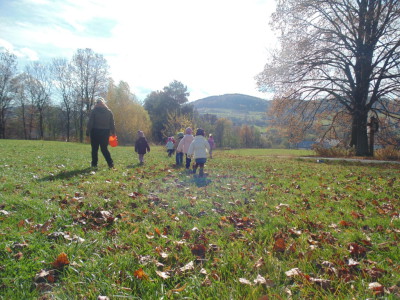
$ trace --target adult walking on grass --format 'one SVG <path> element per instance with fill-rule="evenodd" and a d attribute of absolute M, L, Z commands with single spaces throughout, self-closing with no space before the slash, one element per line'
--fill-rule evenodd
<path fill-rule="evenodd" d="M 108 149 L 109 139 L 110 135 L 115 135 L 115 125 L 114 118 L 113 114 L 106 104 L 102 97 L 97 97 L 95 105 L 90 114 L 89 119 L 87 126 L 86 135 L 90 137 L 92 161 L 91 164 L 92 167 L 97 167 L 98 161 L 98 152 L 99 146 L 104 157 L 107 162 L 109 168 L 113 168 L 114 164 L 110 153 Z"/>
<path fill-rule="evenodd" d="M 198 128 L 196 132 L 196 135 L 188 150 L 188 156 L 194 155 L 195 163 L 193 166 L 193 173 L 195 174 L 198 167 L 200 167 L 199 176 L 202 177 L 204 176 L 204 166 L 207 160 L 207 154 L 210 150 L 210 146 L 208 142 L 204 136 L 204 130 L 200 128 Z"/>

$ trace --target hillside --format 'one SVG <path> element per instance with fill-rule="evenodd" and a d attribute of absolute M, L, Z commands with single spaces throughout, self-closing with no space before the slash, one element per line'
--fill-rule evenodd
<path fill-rule="evenodd" d="M 242 124 L 253 125 L 263 127 L 267 124 L 267 118 L 266 113 L 270 105 L 269 101 L 259 98 L 247 95 L 239 94 L 224 94 L 226 95 L 215 96 L 211 96 L 191 102 L 199 113 L 200 114 L 213 114 L 220 118 L 224 117 L 232 120 L 235 125 L 244 125 Z"/>

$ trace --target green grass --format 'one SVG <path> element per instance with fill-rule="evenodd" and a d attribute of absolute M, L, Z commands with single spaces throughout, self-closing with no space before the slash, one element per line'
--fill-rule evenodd
<path fill-rule="evenodd" d="M 305 151 L 245 149 L 241 150 L 215 151 L 214 158 L 207 161 L 205 179 L 196 178 L 175 167 L 173 158 L 168 158 L 163 147 L 155 147 L 145 156 L 146 164 L 140 167 L 132 147 L 110 148 L 117 169 L 109 170 L 99 152 L 99 169 L 90 169 L 90 145 L 56 142 L 1 140 L 0 161 L 0 299 L 96 299 L 100 295 L 115 299 L 257 299 L 265 295 L 272 299 L 363 299 L 375 297 L 395 300 L 400 294 L 399 205 L 400 186 L 398 165 L 365 164 L 335 161 L 323 163 L 296 158 L 313 153 Z M 69 262 L 55 264 L 60 253 L 65 253 Z M 294 268 L 301 270 L 301 275 L 288 276 L 286 272 Z M 379 282 L 383 288 L 369 289 L 369 283 Z M 254 282 L 258 275 L 267 282 Z"/>

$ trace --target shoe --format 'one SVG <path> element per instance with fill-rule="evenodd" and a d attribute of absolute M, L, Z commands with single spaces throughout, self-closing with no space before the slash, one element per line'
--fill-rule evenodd
<path fill-rule="evenodd" d="M 114 168 L 114 164 L 110 164 L 107 166 L 111 169 Z"/>

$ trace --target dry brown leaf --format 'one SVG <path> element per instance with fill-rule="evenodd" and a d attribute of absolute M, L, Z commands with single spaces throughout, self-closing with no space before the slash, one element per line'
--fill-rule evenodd
<path fill-rule="evenodd" d="M 192 260 L 191 262 L 190 262 L 183 267 L 179 269 L 181 270 L 179 271 L 184 272 L 189 270 L 193 270 L 194 268 L 194 264 Z"/>
<path fill-rule="evenodd" d="M 265 264 L 264 259 L 262 257 L 254 264 L 254 268 L 259 268 Z"/>
<path fill-rule="evenodd" d="M 148 275 L 144 272 L 142 268 L 139 269 L 134 272 L 134 277 L 135 277 L 142 280 L 147 280 L 149 279 Z"/>
<path fill-rule="evenodd" d="M 275 285 L 274 281 L 273 281 L 269 279 L 267 279 L 259 274 L 258 274 L 256 279 L 254 280 L 254 284 L 259 284 L 264 285 L 268 287 L 273 287 Z"/>
<path fill-rule="evenodd" d="M 70 263 L 67 257 L 67 253 L 66 255 L 63 251 L 61 254 L 59 254 L 57 258 L 52 264 L 53 267 L 58 269 L 62 268 Z"/>
<path fill-rule="evenodd" d="M 278 252 L 285 252 L 286 248 L 286 243 L 284 239 L 282 238 L 277 238 L 275 241 L 274 248 L 273 246 L 273 251 Z"/>
<path fill-rule="evenodd" d="M 248 280 L 244 278 L 239 278 L 239 281 L 240 283 L 252 286 L 252 283 Z"/>
<path fill-rule="evenodd" d="M 206 247 L 204 245 L 200 244 L 195 244 L 197 245 L 193 245 L 191 249 L 192 254 L 197 256 L 203 258 L 205 257 L 206 249 Z"/>
<path fill-rule="evenodd" d="M 285 272 L 286 276 L 291 277 L 292 277 L 304 274 L 299 270 L 301 269 L 295 268 L 294 268 L 290 270 Z"/>
<path fill-rule="evenodd" d="M 175 288 L 169 291 L 172 293 L 176 293 L 181 292 L 186 288 L 187 283 L 186 283 L 181 287 L 179 287 L 179 285 Z"/>
<path fill-rule="evenodd" d="M 170 277 L 166 272 L 156 271 L 156 274 L 162 278 L 165 279 L 171 278 Z"/>

